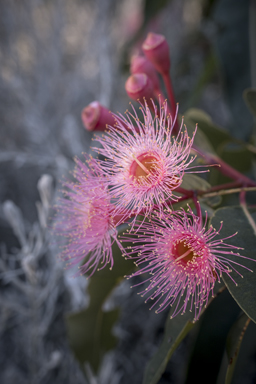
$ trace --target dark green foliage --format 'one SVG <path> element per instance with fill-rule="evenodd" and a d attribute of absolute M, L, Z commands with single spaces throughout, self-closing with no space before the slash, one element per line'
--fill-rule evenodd
<path fill-rule="evenodd" d="M 115 309 L 108 312 L 102 311 L 102 306 L 113 290 L 122 279 L 124 275 L 128 273 L 135 267 L 131 260 L 126 260 L 121 256 L 121 252 L 116 243 L 113 245 L 114 266 L 112 270 L 105 268 L 101 271 L 97 271 L 89 280 L 88 291 L 90 298 L 90 304 L 88 308 L 76 313 L 68 315 L 66 320 L 69 340 L 70 345 L 77 359 L 82 365 L 86 362 L 90 363 L 94 371 L 97 372 L 101 359 L 106 352 L 114 347 L 116 343 L 116 339 L 112 333 L 112 328 L 119 315 L 119 309 Z"/>
<path fill-rule="evenodd" d="M 156 384 L 165 370 L 168 362 L 170 359 L 173 353 L 187 334 L 194 326 L 193 319 L 193 313 L 188 311 L 183 315 L 177 315 L 174 319 L 170 319 L 171 310 L 166 322 L 165 327 L 164 338 L 157 352 L 149 362 L 145 371 L 144 377 L 143 384 Z"/>
<path fill-rule="evenodd" d="M 189 363 L 187 376 L 186 380 L 186 384 L 192 383 L 203 384 L 207 381 L 207 384 L 215 384 L 218 376 L 223 354 L 225 349 L 226 337 L 231 326 L 236 319 L 240 311 L 240 309 L 229 294 L 226 289 L 221 295 L 214 299 L 212 303 L 207 308 L 198 325 L 199 327 L 198 333 Z"/>
<path fill-rule="evenodd" d="M 235 266 L 236 270 L 241 273 L 243 277 L 239 276 L 235 271 L 232 272 L 232 276 L 238 285 L 236 286 L 227 275 L 223 275 L 223 279 L 228 289 L 233 297 L 244 312 L 256 323 L 256 304 L 255 300 L 256 272 L 256 236 L 248 220 L 241 207 L 232 207 L 230 208 L 222 208 L 216 211 L 215 215 L 212 219 L 211 224 L 217 229 L 221 220 L 224 224 L 220 234 L 222 238 L 227 237 L 238 231 L 237 235 L 228 240 L 229 243 L 245 249 L 239 251 L 245 258 L 240 258 L 236 256 L 226 255 L 227 259 L 234 260 L 238 263 L 252 270 L 253 272 L 239 266 Z M 246 258 L 250 258 L 252 260 L 246 259 Z M 234 269 L 232 265 L 231 269 Z"/>
<path fill-rule="evenodd" d="M 249 324 L 250 320 L 246 314 L 242 314 L 233 325 L 230 330 L 227 339 L 226 347 L 228 358 L 228 368 L 227 370 L 225 384 L 230 384 L 232 380 L 233 374 L 241 344 L 245 333 Z"/>

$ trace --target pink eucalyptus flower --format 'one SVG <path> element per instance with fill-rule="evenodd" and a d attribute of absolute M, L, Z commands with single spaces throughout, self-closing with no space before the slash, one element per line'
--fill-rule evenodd
<path fill-rule="evenodd" d="M 113 267 L 112 244 L 116 236 L 116 231 L 112 220 L 110 199 L 109 198 L 107 188 L 101 181 L 102 176 L 94 159 L 87 159 L 88 166 L 78 159 L 76 159 L 77 166 L 73 174 L 76 182 L 64 182 L 63 197 L 60 198 L 56 206 L 57 210 L 57 219 L 55 223 L 54 233 L 66 238 L 62 247 L 62 251 L 60 257 L 67 263 L 67 267 L 71 267 L 83 261 L 83 265 L 79 266 L 79 274 L 83 274 L 89 272 L 91 277 L 100 264 L 99 270 L 103 268 L 110 262 L 110 269 Z"/>
<path fill-rule="evenodd" d="M 106 135 L 100 137 L 96 137 L 96 141 L 100 142 L 103 148 L 92 148 L 104 157 L 104 160 L 98 162 L 109 183 L 109 194 L 115 203 L 117 215 L 125 209 L 130 211 L 132 215 L 137 215 L 143 210 L 146 215 L 156 206 L 168 208 L 167 200 L 177 201 L 177 197 L 172 193 L 181 184 L 184 173 L 190 170 L 190 165 L 194 159 L 190 154 L 195 132 L 191 139 L 185 127 L 182 131 L 182 124 L 176 137 L 171 136 L 177 114 L 174 120 L 167 113 L 167 105 L 160 106 L 160 111 L 158 115 L 156 104 L 152 103 L 154 110 L 154 115 L 152 115 L 147 104 L 140 107 L 144 121 L 140 121 L 133 107 L 134 115 L 127 112 L 127 119 L 121 115 L 116 117 L 117 121 L 115 127 L 109 126 Z"/>
<path fill-rule="evenodd" d="M 234 266 L 240 264 L 225 257 L 230 254 L 235 257 L 246 258 L 235 252 L 242 249 L 226 243 L 227 239 L 237 234 L 221 239 L 214 239 L 219 233 L 222 227 L 222 222 L 217 232 L 211 225 L 209 229 L 206 228 L 207 217 L 203 225 L 202 218 L 195 215 L 190 208 L 188 214 L 183 210 L 169 215 L 163 214 L 152 217 L 150 221 L 140 225 L 137 238 L 122 239 L 137 244 L 126 251 L 127 256 L 136 260 L 135 264 L 143 267 L 128 278 L 146 273 L 153 275 L 146 280 L 149 286 L 141 292 L 142 296 L 149 294 L 146 302 L 150 299 L 156 299 L 151 308 L 159 304 L 156 314 L 170 306 L 175 306 L 171 319 L 180 312 L 184 313 L 188 305 L 190 312 L 194 306 L 194 320 L 198 319 L 203 306 L 207 304 L 209 296 L 213 289 L 216 281 L 220 282 L 220 278 L 224 272 L 235 282 L 231 274 L 232 270 L 241 275 Z M 143 282 L 134 286 L 145 284 Z"/>

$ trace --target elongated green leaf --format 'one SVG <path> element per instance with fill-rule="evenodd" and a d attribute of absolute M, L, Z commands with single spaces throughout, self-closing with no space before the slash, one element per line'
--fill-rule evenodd
<path fill-rule="evenodd" d="M 199 148 L 200 148 L 205 151 L 214 154 L 216 154 L 214 148 L 203 131 L 198 126 L 197 131 L 194 140 L 194 145 Z M 195 126 L 198 122 L 196 119 L 196 121 L 190 118 L 189 113 L 189 109 L 184 115 L 184 122 L 187 128 L 189 136 L 193 137 L 192 136 L 195 130 Z"/>
<path fill-rule="evenodd" d="M 171 309 L 168 315 L 165 326 L 164 337 L 162 342 L 158 350 L 149 362 L 146 368 L 144 375 L 143 384 L 156 384 L 164 372 L 166 368 L 168 362 L 176 349 L 184 338 L 194 326 L 195 324 L 193 321 L 194 317 L 192 312 L 188 311 L 184 315 L 179 315 L 171 319 L 170 318 L 173 312 L 173 309 Z M 217 296 L 223 291 L 224 285 L 220 284 L 217 284 L 214 289 L 214 295 Z M 214 298 L 211 298 L 208 304 L 214 300 Z M 202 315 L 205 310 L 204 308 L 200 315 Z"/>
<path fill-rule="evenodd" d="M 189 311 L 184 314 L 171 319 L 169 314 L 165 326 L 164 338 L 160 347 L 157 352 L 150 361 L 147 366 L 144 375 L 143 384 L 156 384 L 165 370 L 166 366 L 172 355 L 175 350 L 187 334 L 194 326 L 193 319 L 193 314 Z"/>
<path fill-rule="evenodd" d="M 253 156 L 252 152 L 250 151 L 245 147 L 243 147 L 239 145 L 228 142 L 223 142 L 218 148 L 218 153 L 221 158 L 227 163 L 236 169 L 241 172 L 246 172 L 250 170 L 252 166 Z"/>
<path fill-rule="evenodd" d="M 97 371 L 101 360 L 104 354 L 105 353 L 115 347 L 117 341 L 115 336 L 113 336 L 112 331 L 113 324 L 117 321 L 119 314 L 119 310 L 117 309 L 108 312 L 104 312 L 100 309 L 96 310 L 90 308 L 67 316 L 66 322 L 67 322 L 68 337 L 70 345 L 77 359 L 82 365 L 86 362 L 89 362 L 94 370 Z"/>
<path fill-rule="evenodd" d="M 195 383 L 199 383 L 216 384 L 224 352 L 228 332 L 241 311 L 239 307 L 227 290 L 222 288 L 223 293 L 219 295 L 213 301 L 207 308 L 204 315 L 199 323 L 199 327 L 190 357 L 189 365 L 187 371 L 186 384 Z M 220 284 L 215 284 L 215 288 L 216 290 Z M 206 380 L 206 373 L 210 372 Z"/>
<path fill-rule="evenodd" d="M 79 312 L 67 315 L 66 320 L 69 342 L 72 349 L 78 361 L 82 364 L 86 361 L 90 363 L 95 372 L 98 370 L 101 359 L 105 352 L 113 348 L 116 342 L 116 338 L 112 335 L 111 330 L 118 317 L 119 310 L 113 310 L 109 312 L 103 312 L 102 307 L 103 304 L 117 284 L 122 280 L 124 275 L 129 273 L 135 266 L 131 260 L 125 260 L 121 255 L 121 251 L 115 243 L 113 247 L 114 262 L 114 266 L 111 271 L 107 268 L 96 272 L 90 279 L 88 287 L 88 292 L 90 296 L 90 304 L 88 308 Z"/>
<path fill-rule="evenodd" d="M 200 130 L 207 138 L 211 144 L 212 148 L 216 148 L 223 142 L 230 141 L 233 139 L 232 138 L 228 132 L 224 129 L 213 123 L 212 119 L 211 118 L 208 114 L 201 110 L 196 108 L 191 108 L 186 112 L 185 117 L 186 121 L 187 119 L 194 124 L 196 124 L 197 123 Z"/>
<path fill-rule="evenodd" d="M 191 108 L 185 114 L 185 122 L 188 121 L 190 129 L 198 122 L 199 136 L 195 138 L 195 145 L 211 153 L 216 153 L 226 162 L 241 172 L 246 172 L 250 170 L 252 166 L 253 156 L 252 152 L 248 150 L 247 146 L 242 140 L 234 139 L 229 133 L 229 132 L 215 124 L 213 122 L 209 115 L 199 109 Z M 221 175 L 220 171 L 210 168 L 210 182 L 212 185 L 221 184 L 229 181 L 228 177 Z M 215 204 L 220 203 L 220 200 Z M 211 204 L 214 206 L 215 203 Z"/>
<path fill-rule="evenodd" d="M 216 211 L 215 216 L 212 218 L 211 223 L 214 228 L 218 228 L 222 220 L 224 224 L 219 237 L 224 238 L 230 236 L 237 231 L 237 235 L 227 240 L 228 243 L 245 249 L 241 253 L 245 258 L 239 258 L 238 256 L 230 255 L 224 255 L 227 259 L 235 261 L 242 266 L 231 266 L 233 271 L 231 275 L 237 284 L 237 285 L 225 274 L 223 275 L 223 279 L 229 291 L 240 307 L 255 323 L 256 321 L 256 303 L 255 299 L 256 281 L 256 237 L 252 228 L 241 207 L 234 207 L 230 208 L 222 208 Z M 239 276 L 235 271 L 236 268 L 243 277 Z M 253 273 L 250 271 L 242 267 L 243 265 L 253 271 Z"/>
<path fill-rule="evenodd" d="M 226 348 L 228 357 L 229 364 L 227 370 L 225 382 L 225 384 L 231 384 L 232 379 L 234 370 L 238 356 L 241 344 L 246 330 L 249 324 L 250 320 L 246 314 L 242 314 L 233 325 L 231 328 L 227 338 Z"/>
<path fill-rule="evenodd" d="M 191 174 L 184 174 L 182 182 L 181 187 L 188 190 L 204 190 L 204 191 L 210 188 L 211 186 L 206 180 L 195 175 Z"/>
<path fill-rule="evenodd" d="M 202 178 L 192 174 L 186 174 L 183 176 L 183 180 L 181 186 L 181 187 L 188 190 L 201 190 L 205 191 L 209 189 L 211 186 L 206 180 Z M 204 198 L 200 198 L 205 204 L 211 207 L 215 207 L 221 203 L 221 197 L 219 196 L 213 196 L 215 197 Z M 187 202 L 186 200 L 184 206 L 186 206 Z M 177 203 L 177 206 L 179 206 L 179 203 Z"/>
<path fill-rule="evenodd" d="M 216 207 L 221 204 L 222 200 L 221 196 L 214 196 L 210 197 L 202 198 L 200 200 L 201 203 L 204 203 L 210 207 L 214 208 L 215 207 Z"/>

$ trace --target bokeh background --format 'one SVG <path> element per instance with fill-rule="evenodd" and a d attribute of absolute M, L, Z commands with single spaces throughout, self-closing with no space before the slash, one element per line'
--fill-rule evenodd
<path fill-rule="evenodd" d="M 170 46 L 172 66 L 171 72 L 176 99 L 180 106 L 180 113 L 191 107 L 201 108 L 211 116 L 214 122 L 229 130 L 239 139 L 247 139 L 252 135 L 253 122 L 242 98 L 244 88 L 255 86 L 251 72 L 253 59 L 250 55 L 250 38 L 256 32 L 249 29 L 254 1 L 242 0 L 9 0 L 0 2 L 0 240 L 1 247 L 0 266 L 0 382 L 4 384 L 46 383 L 141 384 L 145 365 L 160 343 L 167 312 L 157 315 L 148 311 L 148 307 L 126 281 L 121 284 L 106 304 L 106 310 L 121 305 L 121 314 L 114 330 L 119 339 L 116 349 L 104 357 L 99 374 L 96 378 L 88 365 L 85 369 L 89 379 L 85 378 L 69 347 L 65 323 L 65 314 L 87 307 L 89 300 L 86 290 L 88 282 L 84 277 L 72 279 L 72 271 L 66 271 L 57 259 L 57 248 L 49 238 L 46 221 L 51 219 L 51 204 L 58 194 L 61 177 L 67 177 L 74 165 L 73 156 L 82 157 L 82 152 L 92 153 L 90 147 L 92 135 L 84 129 L 80 117 L 82 108 L 96 99 L 114 112 L 124 112 L 130 103 L 123 87 L 129 74 L 129 60 L 131 55 L 139 51 L 148 31 L 164 34 Z M 184 383 L 189 355 L 187 345 L 193 342 L 193 335 L 184 341 L 175 353 L 160 383 Z M 251 363 L 241 383 L 255 383 L 254 351 L 251 352 Z"/>

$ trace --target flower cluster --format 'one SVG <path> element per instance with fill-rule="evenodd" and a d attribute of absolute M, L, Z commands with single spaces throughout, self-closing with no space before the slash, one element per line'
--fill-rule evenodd
<path fill-rule="evenodd" d="M 139 268 L 132 276 L 149 274 L 148 285 L 141 293 L 154 300 L 153 307 L 159 305 L 158 312 L 169 306 L 174 306 L 172 317 L 188 308 L 193 309 L 197 320 L 216 283 L 224 272 L 233 280 L 231 269 L 240 274 L 234 267 L 238 261 L 230 261 L 226 256 L 232 254 L 235 258 L 240 257 L 238 249 L 218 237 L 222 224 L 217 232 L 213 227 L 207 227 L 207 217 L 203 221 L 199 204 L 195 202 L 196 215 L 189 206 L 188 214 L 182 209 L 175 211 L 173 205 L 179 201 L 191 197 L 191 192 L 180 187 L 185 173 L 198 172 L 193 164 L 195 157 L 191 153 L 196 132 L 196 127 L 191 137 L 182 121 L 179 126 L 169 73 L 170 65 L 168 45 L 163 36 L 150 34 L 143 45 L 145 57 L 137 56 L 132 59 L 132 74 L 126 83 L 126 91 L 133 99 L 144 97 L 144 103 L 140 103 L 141 118 L 132 105 L 133 113 L 127 111 L 125 116 L 111 114 L 96 101 L 82 110 L 82 119 L 85 126 L 89 131 L 107 129 L 103 135 L 93 138 L 99 144 L 92 149 L 100 155 L 98 159 L 86 158 L 86 163 L 76 159 L 77 164 L 74 174 L 75 182 L 65 182 L 63 195 L 57 204 L 57 217 L 55 225 L 55 232 L 65 238 L 60 257 L 70 266 L 82 263 L 78 273 L 91 275 L 98 269 L 104 268 L 108 263 L 113 266 L 112 244 L 116 241 L 126 256 L 133 259 Z M 169 104 L 159 93 L 159 82 L 156 70 L 162 75 L 169 98 Z M 127 235 L 117 239 L 117 226 L 128 221 L 131 228 Z M 123 248 L 123 244 L 131 241 L 135 246 Z"/>

